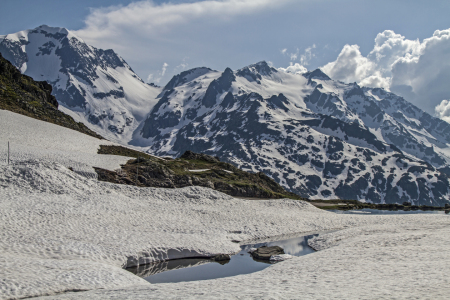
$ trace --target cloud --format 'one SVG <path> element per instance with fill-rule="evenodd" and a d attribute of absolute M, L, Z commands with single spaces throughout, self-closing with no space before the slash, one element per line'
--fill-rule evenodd
<path fill-rule="evenodd" d="M 282 71 L 287 73 L 300 74 L 306 73 L 308 70 L 303 66 L 298 63 L 293 64 L 292 62 L 289 64 L 291 65 L 286 68 L 278 68 L 279 71 Z"/>
<path fill-rule="evenodd" d="M 450 78 L 450 29 L 435 31 L 431 37 L 425 39 L 421 42 L 417 40 L 410 40 L 390 29 L 376 35 L 374 47 L 367 56 L 363 56 L 358 45 L 345 45 L 336 60 L 321 67 L 324 72 L 334 79 L 346 82 L 357 82 L 362 85 L 373 87 L 382 87 L 400 95 L 417 106 L 432 114 L 437 113 L 438 106 L 441 114 L 443 104 L 442 99 L 450 99 L 450 87 L 448 83 Z"/>
<path fill-rule="evenodd" d="M 181 63 L 177 65 L 174 69 L 174 72 L 177 73 L 181 72 L 181 71 L 185 70 L 189 67 L 189 63 L 187 63 L 188 57 L 184 57 Z"/>
<path fill-rule="evenodd" d="M 375 64 L 367 58 L 361 55 L 358 45 L 350 45 L 346 44 L 342 50 L 335 61 L 327 64 L 321 68 L 325 73 L 331 77 L 336 80 L 340 80 L 346 82 L 359 82 L 368 77 L 372 75 L 375 68 Z"/>
<path fill-rule="evenodd" d="M 161 71 L 161 76 L 164 76 L 166 72 L 167 68 L 169 65 L 166 63 L 164 63 Z"/>
<path fill-rule="evenodd" d="M 435 108 L 435 115 L 443 120 L 444 120 L 450 123 L 450 101 L 448 100 L 442 100 L 440 104 L 438 104 Z"/>
<path fill-rule="evenodd" d="M 303 54 L 300 54 L 300 50 L 297 48 L 295 53 L 287 53 L 288 49 L 284 49 L 280 52 L 284 55 L 287 55 L 290 59 L 291 60 L 290 65 L 286 68 L 281 67 L 277 69 L 279 70 L 288 73 L 298 74 L 302 74 L 307 72 L 308 71 L 305 65 L 308 65 L 310 61 L 315 55 L 312 50 L 316 48 L 316 46 L 314 43 L 312 46 L 308 47 L 305 49 Z M 295 62 L 298 58 L 300 62 L 300 63 Z"/>
<path fill-rule="evenodd" d="M 288 53 L 288 49 L 286 48 L 281 50 L 280 52 L 284 55 L 288 56 L 292 62 L 297 61 L 295 60 L 299 59 L 301 65 L 308 65 L 310 61 L 315 55 L 312 50 L 316 48 L 316 45 L 314 44 L 311 46 L 306 48 L 303 54 L 300 54 L 300 50 L 297 48 L 295 52 L 291 53 Z"/>
<path fill-rule="evenodd" d="M 159 36 L 164 33 L 181 24 L 187 24 L 192 21 L 204 18 L 215 20 L 229 21 L 231 17 L 242 15 L 253 14 L 263 10 L 282 5 L 293 0 L 280 0 L 276 1 L 266 0 L 226 0 L 222 1 L 214 0 L 189 3 L 170 3 L 156 4 L 152 1 L 143 1 L 133 2 L 126 6 L 113 6 L 106 8 L 102 8 L 92 9 L 90 14 L 85 21 L 86 27 L 76 32 L 88 42 L 96 42 L 101 39 L 105 39 L 138 30 L 147 35 Z"/>
<path fill-rule="evenodd" d="M 162 62 L 166 62 L 172 66 L 179 66 L 181 61 L 185 56 L 190 58 L 189 65 L 214 67 L 228 61 L 232 62 L 237 56 L 242 61 L 247 61 L 246 57 L 254 56 L 254 50 L 258 47 L 254 40 L 249 40 L 248 35 L 258 36 L 262 27 L 267 26 L 267 17 L 279 9 L 279 13 L 287 4 L 300 5 L 294 0 L 208 0 L 183 3 L 177 1 L 158 4 L 152 1 L 137 1 L 124 6 L 115 6 L 91 9 L 90 13 L 86 18 L 84 27 L 74 33 L 90 45 L 105 49 L 113 49 L 127 61 L 138 74 L 154 74 L 158 78 L 159 68 Z M 168 81 L 173 74 L 173 68 L 166 71 L 162 81 Z M 252 61 L 245 62 L 249 64 L 268 58 L 259 57 Z M 248 26 L 247 22 L 260 22 L 255 26 Z M 239 55 L 235 54 L 239 47 Z M 223 63 L 213 63 L 219 61 Z"/>
<path fill-rule="evenodd" d="M 304 54 L 303 53 L 300 57 L 300 61 L 301 65 L 308 65 L 310 60 L 316 55 L 313 52 L 312 54 L 312 50 L 316 48 L 316 45 L 314 44 L 310 47 L 306 48 Z"/>
<path fill-rule="evenodd" d="M 291 53 L 290 56 L 290 60 L 293 61 L 297 60 L 298 56 L 298 48 L 296 53 Z"/>
<path fill-rule="evenodd" d="M 162 67 L 160 71 L 158 73 L 158 77 L 155 78 L 153 73 L 149 74 L 147 78 L 147 83 L 149 83 L 153 82 L 159 84 L 166 73 L 167 69 L 169 65 L 165 62 L 164 62 Z"/>

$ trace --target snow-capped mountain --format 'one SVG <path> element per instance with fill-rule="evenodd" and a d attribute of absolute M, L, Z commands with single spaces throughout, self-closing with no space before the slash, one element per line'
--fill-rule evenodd
<path fill-rule="evenodd" d="M 60 104 L 60 109 L 107 138 L 125 142 L 129 140 L 133 132 L 144 119 L 156 102 L 155 98 L 160 93 L 161 89 L 144 83 L 142 79 L 137 76 L 126 62 L 112 50 L 102 50 L 86 44 L 83 40 L 64 28 L 57 28 L 43 25 L 34 29 L 22 31 L 4 36 L 0 36 L 0 51 L 4 57 L 15 65 L 22 73 L 40 81 L 45 80 L 53 86 L 53 94 Z"/>
<path fill-rule="evenodd" d="M 200 68 L 185 71 L 174 77 L 163 89 L 144 83 L 133 71 L 127 63 L 112 50 L 103 50 L 90 46 L 65 28 L 55 28 L 44 26 L 0 37 L 0 52 L 23 73 L 37 80 L 45 80 L 51 84 L 60 109 L 107 138 L 126 144 L 147 147 L 152 154 L 178 156 L 188 150 L 217 156 L 242 168 L 253 172 L 262 171 L 293 192 L 305 197 L 331 199 L 335 198 L 367 200 L 377 203 L 410 202 L 417 204 L 441 205 L 450 199 L 450 181 L 443 171 L 450 175 L 450 124 L 431 116 L 399 97 L 382 89 L 367 88 L 335 81 L 319 70 L 301 74 L 293 74 L 280 71 L 262 62 L 234 71 L 228 68 L 223 72 Z"/>
<path fill-rule="evenodd" d="M 176 76 L 168 83 L 159 96 L 159 100 L 142 126 L 139 137 L 135 137 L 132 143 L 150 145 L 149 152 L 159 155 L 177 156 L 187 150 L 218 156 L 223 160 L 231 162 L 246 170 L 264 172 L 291 191 L 305 197 L 331 199 L 335 198 L 364 200 L 377 203 L 412 202 L 416 204 L 441 205 L 449 201 L 450 183 L 448 177 L 437 169 L 447 167 L 449 160 L 450 124 L 428 115 L 402 98 L 381 89 L 362 88 L 355 84 L 346 84 L 332 80 L 321 71 L 317 70 L 303 74 L 292 74 L 278 71 L 263 61 L 236 71 L 227 68 L 223 73 L 206 68 L 191 69 Z"/>

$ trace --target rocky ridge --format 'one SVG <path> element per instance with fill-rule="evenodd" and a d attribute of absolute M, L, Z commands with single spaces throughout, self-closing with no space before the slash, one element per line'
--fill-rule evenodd
<path fill-rule="evenodd" d="M 301 196 L 313 199 L 351 199 L 376 203 L 397 203 L 410 202 L 416 205 L 429 205 L 442 206 L 450 200 L 449 178 L 443 172 L 449 161 L 447 141 L 450 136 L 450 124 L 429 115 L 399 97 L 380 89 L 363 88 L 355 84 L 346 84 L 332 80 L 320 70 L 299 74 L 285 73 L 271 67 L 264 61 L 235 71 L 228 68 L 223 72 L 204 69 L 181 74 L 163 89 L 158 102 L 152 110 L 143 125 L 140 143 L 144 138 L 149 146 L 149 153 L 176 157 L 189 150 L 215 156 L 244 170 L 265 173 L 288 190 Z"/>
<path fill-rule="evenodd" d="M 145 83 L 120 56 L 110 49 L 106 50 L 96 48 L 87 44 L 83 40 L 67 29 L 43 25 L 34 29 L 22 31 L 0 37 L 0 53 L 24 74 L 40 81 L 45 80 L 53 87 L 52 93 L 61 105 L 59 109 L 66 113 L 107 138 L 118 141 L 126 141 L 130 139 L 134 131 L 144 119 L 149 110 L 154 106 L 156 97 L 162 89 Z"/>
<path fill-rule="evenodd" d="M 164 159 L 152 156 L 122 147 L 114 146 L 101 146 L 98 154 L 109 154 L 136 157 L 136 159 L 128 161 L 119 171 L 110 171 L 99 168 L 95 168 L 99 180 L 108 182 L 146 187 L 179 188 L 190 186 L 201 186 L 211 188 L 232 196 L 258 198 L 282 198 L 303 199 L 292 193 L 286 191 L 272 179 L 263 173 L 259 173 L 255 174 L 243 171 L 228 163 L 221 162 L 218 158 L 203 154 L 186 151 L 179 159 Z"/>
<path fill-rule="evenodd" d="M 103 138 L 88 128 L 83 124 L 79 122 L 75 122 L 73 118 L 58 110 L 58 103 L 56 99 L 52 94 L 52 86 L 44 81 L 36 82 L 31 77 L 21 74 L 19 70 L 8 61 L 0 55 L 0 109 L 7 110 L 40 120 L 52 123 L 75 130 L 94 137 Z"/>

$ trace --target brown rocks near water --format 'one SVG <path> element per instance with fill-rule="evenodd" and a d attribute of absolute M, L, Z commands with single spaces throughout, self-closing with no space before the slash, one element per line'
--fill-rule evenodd
<path fill-rule="evenodd" d="M 263 260 L 270 260 L 271 256 L 276 255 L 285 254 L 285 253 L 282 247 L 276 246 L 266 247 L 268 246 L 263 246 L 259 248 L 251 253 L 252 257 L 256 259 Z"/>

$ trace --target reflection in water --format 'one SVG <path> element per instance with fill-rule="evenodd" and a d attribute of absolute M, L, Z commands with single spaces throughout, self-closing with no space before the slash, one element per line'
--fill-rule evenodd
<path fill-rule="evenodd" d="M 312 253 L 315 251 L 307 245 L 307 240 L 318 234 L 284 239 L 283 240 L 263 242 L 241 246 L 241 250 L 238 254 L 231 256 L 231 260 L 227 263 L 223 265 L 208 259 L 185 259 L 166 261 L 138 267 L 126 269 L 152 283 L 164 283 L 186 281 L 193 281 L 219 278 L 251 273 L 261 270 L 276 262 L 256 260 L 247 252 L 250 248 L 258 248 L 264 246 L 281 246 L 287 255 L 300 256 Z"/>
<path fill-rule="evenodd" d="M 160 273 L 168 271 L 173 270 L 198 266 L 205 264 L 215 262 L 209 259 L 201 258 L 193 258 L 191 259 L 182 259 L 172 260 L 157 262 L 150 264 L 143 265 L 136 267 L 127 268 L 127 270 L 138 276 L 142 278 L 148 277 Z"/>

